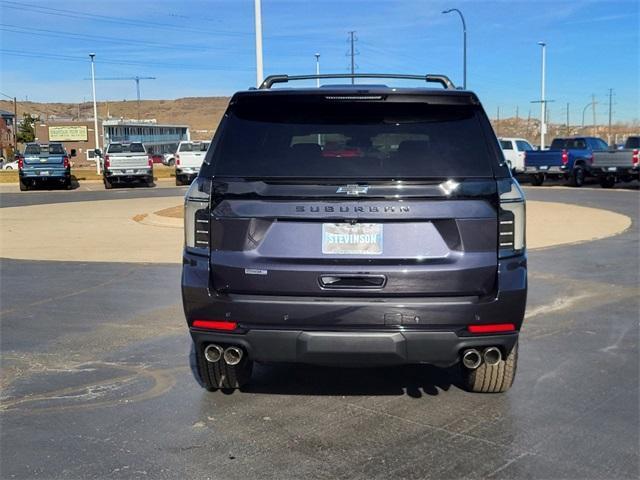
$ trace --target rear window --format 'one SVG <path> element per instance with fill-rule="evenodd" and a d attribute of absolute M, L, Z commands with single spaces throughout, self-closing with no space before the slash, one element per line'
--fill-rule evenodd
<path fill-rule="evenodd" d="M 640 137 L 629 137 L 626 142 L 625 144 L 625 148 L 632 149 L 636 149 L 640 148 Z"/>
<path fill-rule="evenodd" d="M 132 143 L 130 144 L 110 144 L 108 148 L 108 153 L 146 153 L 143 144 L 139 143 Z"/>
<path fill-rule="evenodd" d="M 554 139 L 550 147 L 550 150 L 573 149 L 586 149 L 587 145 L 585 139 Z"/>
<path fill-rule="evenodd" d="M 504 140 L 500 140 L 500 144 L 502 149 L 505 150 L 511 150 L 513 149 L 511 141 Z"/>
<path fill-rule="evenodd" d="M 209 143 L 203 143 L 197 142 L 199 143 L 184 143 L 180 145 L 180 147 L 179 151 L 182 152 L 206 152 L 208 148 Z"/>
<path fill-rule="evenodd" d="M 452 176 L 493 177 L 491 158 L 484 136 L 479 110 L 472 106 L 446 105 L 429 105 L 425 103 L 342 102 L 328 103 L 315 103 L 290 101 L 275 103 L 256 101 L 233 106 L 211 161 L 215 175 L 245 177 L 397 178 L 444 177 Z"/>
<path fill-rule="evenodd" d="M 25 155 L 39 155 L 41 150 L 39 145 L 27 145 L 24 152 Z"/>

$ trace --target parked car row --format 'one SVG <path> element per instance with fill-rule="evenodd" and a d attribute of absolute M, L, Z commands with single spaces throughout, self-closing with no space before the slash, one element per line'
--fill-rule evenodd
<path fill-rule="evenodd" d="M 60 183 L 67 188 L 71 188 L 71 167 L 70 158 L 77 156 L 74 148 L 69 154 L 62 143 L 28 143 L 23 153 L 16 154 L 13 162 L 2 161 L 0 168 L 4 170 L 18 170 L 20 190 L 24 191 L 35 187 L 47 181 Z M 142 142 L 111 142 L 103 152 L 96 148 L 95 153 L 100 162 L 103 182 L 106 189 L 110 189 L 117 184 L 141 183 L 149 187 L 154 187 L 153 167 L 157 163 L 164 163 L 163 156 L 150 154 Z M 175 167 L 176 185 L 185 185 L 191 183 L 197 176 L 210 142 L 186 141 L 179 144 L 175 153 L 171 154 L 172 163 Z"/>
<path fill-rule="evenodd" d="M 535 150 L 526 140 L 513 138 L 503 138 L 499 139 L 505 160 L 514 174 L 526 174 L 534 186 L 542 185 L 547 179 L 564 179 L 572 186 L 581 187 L 587 177 L 595 177 L 603 188 L 612 188 L 618 182 L 628 182 L 639 179 L 640 166 L 639 157 L 640 136 L 630 136 L 622 150 L 611 147 L 602 139 L 597 137 L 561 137 L 553 140 L 548 150 Z"/>

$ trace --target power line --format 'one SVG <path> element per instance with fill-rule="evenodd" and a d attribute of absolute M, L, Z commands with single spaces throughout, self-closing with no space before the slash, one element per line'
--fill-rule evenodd
<path fill-rule="evenodd" d="M 223 66 L 199 65 L 197 66 L 185 64 L 177 64 L 162 62 L 121 61 L 111 60 L 101 60 L 100 64 L 137 66 L 147 66 L 171 68 L 178 68 L 199 71 L 238 71 L 236 72 L 252 71 L 252 69 L 244 68 L 235 68 L 228 66 Z M 86 63 L 86 58 L 66 55 L 55 54 L 33 53 L 7 49 L 0 49 L 3 54 L 6 55 L 30 58 L 38 58 L 65 61 L 81 62 Z"/>
<path fill-rule="evenodd" d="M 67 18 L 88 19 L 92 19 L 110 23 L 128 26 L 135 26 L 141 28 L 157 29 L 157 27 L 167 28 L 184 32 L 185 25 L 177 25 L 168 23 L 143 20 L 138 21 L 125 19 L 126 18 L 94 14 L 69 10 L 22 3 L 6 0 L 1 1 L 5 8 L 30 11 L 48 15 L 57 16 Z M 192 32 L 196 31 L 201 33 L 221 35 L 238 36 L 251 36 L 254 34 L 249 32 L 219 31 L 208 29 L 201 29 L 193 28 L 191 25 L 187 28 Z"/>

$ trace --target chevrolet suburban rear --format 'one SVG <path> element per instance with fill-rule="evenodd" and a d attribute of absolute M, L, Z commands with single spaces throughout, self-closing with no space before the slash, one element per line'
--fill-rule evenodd
<path fill-rule="evenodd" d="M 445 76 L 410 77 L 442 83 L 446 89 L 338 85 L 311 89 L 271 88 L 235 93 L 214 137 L 199 175 L 186 194 L 182 292 L 186 319 L 192 338 L 201 383 L 210 390 L 240 387 L 250 380 L 253 362 L 294 362 L 323 365 L 358 366 L 429 364 L 444 367 L 460 365 L 463 386 L 477 392 L 505 392 L 512 384 L 516 369 L 518 336 L 524 315 L 527 290 L 524 194 L 510 173 L 485 112 L 474 92 L 456 90 Z M 276 77 L 276 81 L 289 81 L 297 77 Z"/>

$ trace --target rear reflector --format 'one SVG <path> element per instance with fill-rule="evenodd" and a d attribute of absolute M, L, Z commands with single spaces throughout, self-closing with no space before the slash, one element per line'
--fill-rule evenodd
<path fill-rule="evenodd" d="M 511 323 L 506 323 L 504 324 L 495 324 L 473 325 L 469 325 L 467 328 L 470 333 L 489 333 L 510 332 L 515 331 L 515 325 Z"/>
<path fill-rule="evenodd" d="M 237 322 L 228 321 L 206 320 L 194 320 L 192 326 L 195 328 L 200 328 L 207 329 L 229 331 L 237 329 Z"/>

